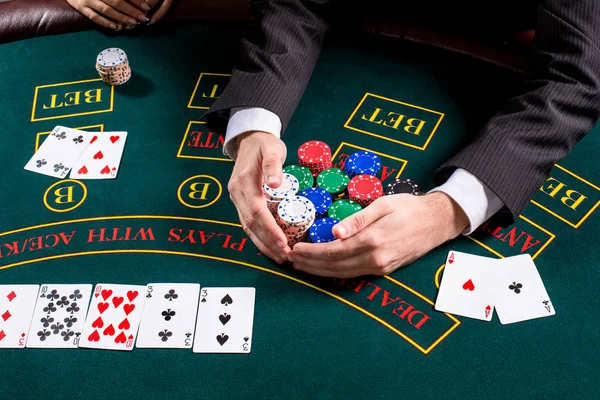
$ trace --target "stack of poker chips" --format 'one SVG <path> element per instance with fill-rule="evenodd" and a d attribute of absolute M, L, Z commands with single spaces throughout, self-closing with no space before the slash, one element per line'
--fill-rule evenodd
<path fill-rule="evenodd" d="M 316 218 L 322 218 L 327 216 L 328 210 L 332 204 L 333 200 L 331 194 L 326 190 L 322 188 L 315 187 L 311 187 L 304 190 L 298 193 L 299 196 L 302 196 L 307 198 L 313 203 L 315 208 Z"/>
<path fill-rule="evenodd" d="M 340 199 L 342 200 L 335 201 L 329 208 L 327 213 L 329 217 L 334 218 L 341 221 L 342 220 L 362 210 L 362 206 L 358 203 L 352 200 L 348 199 Z"/>
<path fill-rule="evenodd" d="M 365 174 L 376 176 L 380 169 L 381 165 L 381 160 L 375 153 L 367 151 L 360 151 L 352 154 L 347 158 L 344 167 L 344 172 L 351 178 L 352 178 L 358 175 Z"/>
<path fill-rule="evenodd" d="M 396 179 L 389 183 L 386 188 L 385 193 L 386 195 L 403 194 L 422 195 L 422 192 L 420 192 L 419 185 L 415 182 L 410 179 Z"/>
<path fill-rule="evenodd" d="M 316 180 L 317 186 L 324 189 L 328 191 L 332 196 L 336 200 L 345 196 L 345 192 L 347 187 L 350 180 L 349 176 L 343 171 L 337 168 L 329 168 L 324 170 L 319 173 Z"/>
<path fill-rule="evenodd" d="M 312 202 L 307 198 L 300 196 L 293 196 L 280 202 L 277 211 L 277 215 L 276 219 L 278 224 L 282 229 L 286 236 L 289 246 L 293 248 L 295 244 L 304 240 L 315 219 L 315 208 Z"/>
<path fill-rule="evenodd" d="M 309 236 L 310 240 L 314 243 L 324 243 L 333 241 L 337 239 L 333 233 L 332 230 L 335 225 L 341 221 L 335 218 L 328 217 L 316 220 L 309 230 Z"/>
<path fill-rule="evenodd" d="M 295 176 L 288 173 L 283 173 L 282 182 L 278 188 L 272 188 L 263 182 L 263 193 L 267 201 L 267 205 L 273 216 L 276 217 L 278 211 L 278 207 L 283 200 L 290 198 L 296 195 L 299 189 L 299 183 Z"/>
<path fill-rule="evenodd" d="M 107 84 L 112 86 L 124 84 L 131 78 L 132 73 L 126 53 L 121 48 L 108 48 L 99 53 L 96 62 L 96 69 L 104 82 Z"/>
<path fill-rule="evenodd" d="M 298 164 L 309 169 L 312 173 L 313 177 L 315 177 L 322 171 L 332 167 L 331 150 L 327 144 L 321 141 L 310 141 L 301 145 L 298 149 Z"/>
<path fill-rule="evenodd" d="M 363 174 L 355 176 L 351 179 L 348 185 L 348 191 L 349 199 L 359 203 L 364 208 L 365 208 L 377 199 L 383 196 L 384 194 L 381 181 L 375 176 L 367 174 Z"/>
<path fill-rule="evenodd" d="M 314 178 L 310 169 L 302 166 L 292 164 L 294 165 L 289 165 L 283 168 L 283 172 L 293 175 L 297 179 L 299 183 L 299 187 L 298 191 L 300 192 L 306 189 L 314 186 Z"/>

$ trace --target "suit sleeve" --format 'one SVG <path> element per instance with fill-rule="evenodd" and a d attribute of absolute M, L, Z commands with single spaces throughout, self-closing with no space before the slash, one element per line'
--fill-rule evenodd
<path fill-rule="evenodd" d="M 440 167 L 435 173 L 434 182 L 441 184 L 451 176 L 452 172 L 459 168 L 469 171 L 489 187 L 505 205 L 493 219 L 505 226 L 513 223 L 548 176 L 554 164 L 566 157 L 573 148 L 594 126 L 600 114 L 600 0 L 546 0 L 538 7 L 536 31 L 526 79 L 526 86 L 522 94 L 507 101 L 503 108 L 491 118 L 474 141 Z"/>
<path fill-rule="evenodd" d="M 254 18 L 256 24 L 248 35 L 243 38 L 241 44 L 241 59 L 233 69 L 231 80 L 221 95 L 203 117 L 212 128 L 221 132 L 225 131 L 231 109 L 237 107 L 259 107 L 272 112 L 280 118 L 283 132 L 286 128 L 306 88 L 319 55 L 324 36 L 329 27 L 328 16 L 330 0 L 269 0 L 267 1 L 254 1 L 252 7 Z"/>

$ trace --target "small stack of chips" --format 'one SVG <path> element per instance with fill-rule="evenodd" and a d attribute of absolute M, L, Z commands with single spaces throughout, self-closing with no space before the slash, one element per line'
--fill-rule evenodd
<path fill-rule="evenodd" d="M 283 173 L 282 184 L 277 188 L 273 189 L 263 182 L 263 193 L 267 200 L 267 205 L 273 216 L 277 215 L 279 203 L 284 200 L 292 197 L 297 194 L 299 187 L 299 181 L 292 175 L 287 173 Z"/>
<path fill-rule="evenodd" d="M 310 227 L 309 232 L 309 236 L 310 240 L 314 243 L 324 243 L 333 241 L 337 239 L 333 233 L 332 230 L 335 225 L 340 222 L 338 219 L 328 217 L 315 220 L 314 224 Z"/>
<path fill-rule="evenodd" d="M 330 168 L 326 169 L 319 173 L 316 180 L 317 186 L 326 190 L 331 194 L 334 199 L 338 199 L 344 197 L 347 186 L 350 180 L 347 174 L 343 171 L 337 168 Z"/>
<path fill-rule="evenodd" d="M 333 201 L 332 197 L 328 191 L 322 188 L 315 187 L 311 187 L 302 191 L 297 195 L 302 196 L 307 198 L 314 204 L 316 213 L 316 218 L 322 218 L 326 216 L 329 209 Z"/>
<path fill-rule="evenodd" d="M 99 53 L 96 62 L 96 69 L 104 82 L 107 84 L 112 86 L 124 84 L 131 78 L 132 73 L 126 53 L 122 49 L 116 48 L 108 48 Z"/>
<path fill-rule="evenodd" d="M 310 141 L 301 145 L 298 150 L 298 161 L 299 165 L 309 168 L 312 173 L 313 177 L 315 177 L 322 171 L 332 167 L 331 153 L 331 149 L 326 143 L 319 141 Z"/>
<path fill-rule="evenodd" d="M 337 201 L 336 201 L 329 207 L 328 214 L 329 217 L 334 218 L 341 221 L 346 218 L 362 210 L 362 208 L 360 204 L 352 200 L 346 199 L 342 199 Z"/>
<path fill-rule="evenodd" d="M 365 208 L 374 201 L 384 195 L 381 181 L 377 177 L 366 174 L 362 174 L 356 176 L 351 179 L 348 185 L 348 191 L 349 199 L 359 203 L 364 208 Z"/>
<path fill-rule="evenodd" d="M 381 166 L 381 160 L 375 153 L 367 151 L 360 151 L 354 153 L 347 158 L 344 167 L 344 172 L 351 178 L 358 175 L 365 174 L 376 176 Z"/>
<path fill-rule="evenodd" d="M 387 195 L 401 194 L 403 193 L 415 195 L 420 195 L 421 193 L 418 184 L 410 179 L 396 179 L 389 183 L 386 188 L 385 193 Z"/>
<path fill-rule="evenodd" d="M 299 183 L 299 187 L 298 191 L 300 192 L 306 189 L 314 186 L 314 178 L 311 171 L 306 167 L 298 165 L 293 164 L 287 166 L 283 168 L 283 172 L 295 176 Z"/>
<path fill-rule="evenodd" d="M 303 240 L 315 220 L 315 208 L 312 202 L 307 198 L 300 196 L 293 196 L 280 202 L 277 211 L 276 219 L 278 224 L 282 229 L 287 237 L 288 244 L 291 248 L 297 243 Z"/>

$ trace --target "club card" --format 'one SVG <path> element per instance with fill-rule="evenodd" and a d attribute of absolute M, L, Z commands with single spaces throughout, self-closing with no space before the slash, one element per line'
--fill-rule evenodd
<path fill-rule="evenodd" d="M 147 285 L 146 300 L 141 320 L 136 347 L 141 348 L 192 348 L 200 290 L 200 284 L 183 284 L 160 283 Z"/>
<path fill-rule="evenodd" d="M 92 285 L 86 284 L 60 285 L 56 284 L 46 284 L 41 286 L 37 297 L 37 301 L 26 346 L 27 348 L 78 348 L 79 343 L 90 300 Z"/>
<path fill-rule="evenodd" d="M 94 135 L 89 145 L 74 164 L 70 176 L 71 179 L 113 179 L 117 176 L 127 137 L 127 132 L 101 132 Z"/>
<path fill-rule="evenodd" d="M 221 288 L 201 288 L 193 352 L 198 353 L 250 353 L 251 349 L 255 302 L 255 288 Z"/>
<path fill-rule="evenodd" d="M 435 306 L 436 310 L 467 317 L 487 321 L 492 321 L 494 307 L 494 296 L 493 287 L 496 259 L 473 255 L 452 250 L 448 254 Z"/>
<path fill-rule="evenodd" d="M 89 145 L 94 133 L 76 130 L 62 126 L 56 126 L 44 141 L 38 150 L 25 166 L 25 169 L 33 172 L 58 178 L 63 178 L 67 176 L 72 167 Z"/>
<path fill-rule="evenodd" d="M 145 301 L 146 286 L 107 284 L 97 284 L 91 302 L 79 347 L 115 350 L 125 350 L 129 351 L 133 349 Z"/>
<path fill-rule="evenodd" d="M 499 319 L 502 324 L 508 324 L 533 319 L 555 315 L 555 310 L 534 262 L 528 253 L 499 260 L 495 289 L 496 295 L 496 307 Z"/>
<path fill-rule="evenodd" d="M 0 285 L 0 348 L 25 348 L 38 293 L 39 285 Z"/>

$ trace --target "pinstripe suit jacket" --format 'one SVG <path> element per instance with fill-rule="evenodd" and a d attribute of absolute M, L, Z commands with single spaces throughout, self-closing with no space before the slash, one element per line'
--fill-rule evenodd
<path fill-rule="evenodd" d="M 600 0 L 544 0 L 537 5 L 536 33 L 526 78 L 526 88 L 520 95 L 510 99 L 487 123 L 476 138 L 463 149 L 439 167 L 434 176 L 435 184 L 441 184 L 459 167 L 475 175 L 501 199 L 505 206 L 494 218 L 501 226 L 513 223 L 550 173 L 554 164 L 566 156 L 581 138 L 591 130 L 600 116 Z M 304 92 L 316 63 L 324 36 L 331 23 L 328 0 L 267 0 L 254 2 L 253 8 L 258 25 L 252 34 L 242 40 L 242 59 L 233 71 L 230 83 L 208 112 L 203 117 L 213 129 L 224 131 L 230 108 L 250 106 L 268 109 L 278 115 L 285 130 Z"/>

